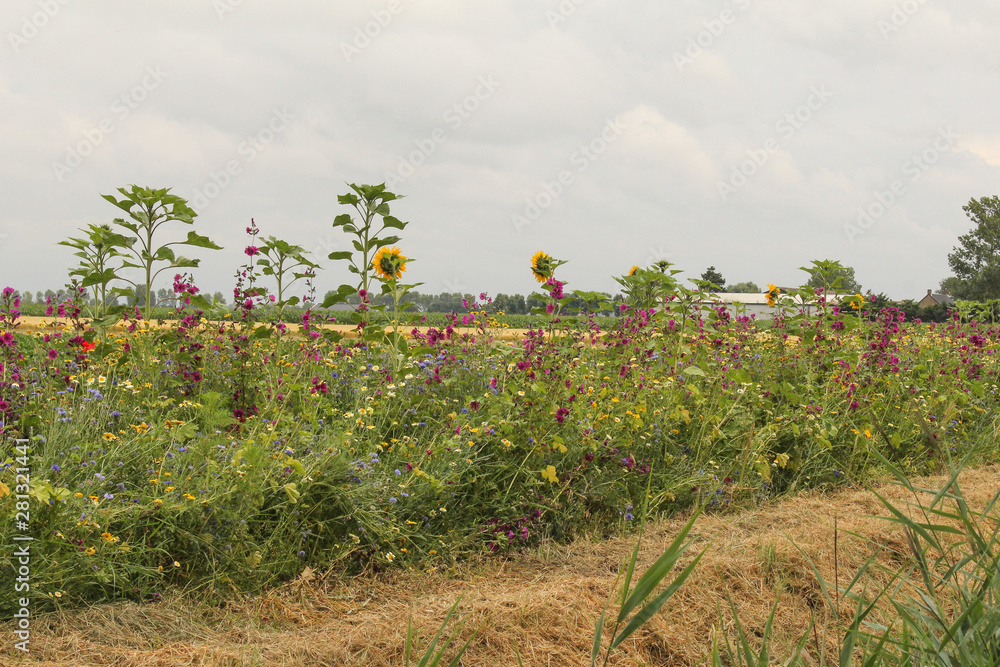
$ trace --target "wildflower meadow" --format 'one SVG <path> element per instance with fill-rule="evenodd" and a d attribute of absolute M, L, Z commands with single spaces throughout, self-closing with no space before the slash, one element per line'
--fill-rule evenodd
<path fill-rule="evenodd" d="M 407 255 L 403 222 L 389 212 L 398 197 L 381 186 L 356 185 L 339 198 L 346 211 L 332 223 L 351 238 L 354 251 L 331 253 L 357 279 L 317 301 L 318 267 L 300 247 L 247 223 L 246 264 L 234 270 L 234 307 L 221 314 L 201 293 L 192 276 L 200 260 L 181 256 L 179 250 L 208 254 L 219 246 L 194 230 L 178 243 L 162 243 L 162 229 L 193 230 L 196 216 L 184 200 L 167 191 L 132 187 L 104 197 L 123 217 L 65 241 L 81 262 L 69 271 L 68 299 L 50 305 L 43 325 L 23 327 L 18 292 L 7 287 L 0 301 L 0 416 L 4 446 L 0 458 L 0 587 L 13 591 L 17 574 L 12 527 L 23 513 L 33 540 L 30 588 L 33 611 L 115 600 L 155 601 L 173 586 L 219 595 L 252 592 L 295 578 L 306 568 L 344 572 L 445 567 L 473 555 L 503 554 L 555 540 L 628 531 L 641 517 L 698 507 L 707 512 L 743 507 L 793 490 L 863 481 L 885 474 L 886 461 L 908 476 L 939 471 L 950 457 L 995 456 L 999 326 L 958 315 L 940 324 L 908 321 L 896 307 L 872 308 L 869 297 L 811 288 L 768 291 L 775 317 L 761 320 L 713 301 L 711 293 L 686 284 L 670 264 L 617 269 L 624 301 L 609 305 L 593 293 L 573 291 L 559 277 L 558 247 L 523 258 L 525 278 L 537 284 L 541 327 L 513 330 L 484 293 L 434 327 L 406 302 L 421 264 Z M 156 283 L 170 284 L 178 304 L 171 320 L 153 318 Z M 146 290 L 142 306 L 111 306 L 109 296 Z M 2 595 L 0 613 L 14 612 L 15 597 Z M 566 304 L 579 297 L 589 306 L 571 311 Z M 359 296 L 352 310 L 330 309 Z"/>

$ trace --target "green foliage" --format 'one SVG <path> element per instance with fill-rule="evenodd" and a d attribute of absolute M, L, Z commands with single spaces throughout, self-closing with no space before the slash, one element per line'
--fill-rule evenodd
<path fill-rule="evenodd" d="M 641 544 L 641 537 L 637 542 L 625 570 L 625 578 L 622 584 L 620 608 L 610 633 L 611 639 L 601 664 L 606 666 L 613 650 L 656 614 L 663 605 L 674 595 L 693 572 L 705 551 L 696 555 L 674 579 L 655 596 L 651 597 L 691 544 L 686 540 L 700 513 L 696 511 L 656 562 L 645 571 L 632 588 L 631 583 Z M 606 612 L 606 607 L 597 622 L 591 656 L 591 667 L 597 665 L 601 650 Z M 642 518 L 643 525 L 645 521 L 645 507 Z"/>
<path fill-rule="evenodd" d="M 473 304 L 463 316 L 446 316 L 440 329 L 412 332 L 411 285 L 399 282 L 408 261 L 382 232 L 403 227 L 387 207 L 397 197 L 380 186 L 355 186 L 340 202 L 356 207 L 361 221 L 339 215 L 335 224 L 353 236 L 354 251 L 330 256 L 349 261 L 360 283 L 337 290 L 333 302 L 357 295 L 354 338 L 330 334 L 298 340 L 257 324 L 270 315 L 295 313 L 293 304 L 272 305 L 255 272 L 281 279 L 280 294 L 303 266 L 302 248 L 270 238 L 237 274 L 237 313 L 218 312 L 223 326 L 186 316 L 160 332 L 125 330 L 100 346 L 73 313 L 74 336 L 10 334 L 3 342 L 6 421 L 32 427 L 33 525 L 46 558 L 32 563 L 40 608 L 116 599 L 150 600 L 170 585 L 247 592 L 293 578 L 306 567 L 345 571 L 455 563 L 459 558 L 530 548 L 546 538 L 566 542 L 582 532 L 628 530 L 636 504 L 653 515 L 695 507 L 710 511 L 751 504 L 798 489 L 871 479 L 890 471 L 911 475 L 938 471 L 953 449 L 960 457 L 997 438 L 999 332 L 975 322 L 957 321 L 945 328 L 907 324 L 899 308 L 864 311 L 860 298 L 835 310 L 810 287 L 777 295 L 776 320 L 765 326 L 712 302 L 712 293 L 681 285 L 669 261 L 619 277 L 623 300 L 592 292 L 564 293 L 553 272 L 563 261 L 536 255 L 531 268 L 546 290 L 531 299 L 551 326 L 511 338 L 504 325 L 543 321 L 497 317 Z M 193 212 L 166 191 L 135 189 L 115 205 L 131 213 L 113 255 L 99 256 L 108 232 L 66 242 L 88 263 L 77 276 L 100 286 L 109 259 L 146 272 L 143 295 L 150 316 L 155 267 L 194 265 L 154 242 L 153 233 L 168 222 L 193 223 Z M 658 589 L 686 548 L 686 531 L 633 587 L 635 552 L 627 569 L 606 656 L 658 609 L 692 571 L 688 567 L 663 590 Z M 927 607 L 911 626 L 933 624 L 934 650 L 952 651 L 958 632 Z M 846 632 L 854 646 L 926 647 L 909 636 L 866 639 L 861 621 Z M 818 261 L 805 270 L 831 289 L 844 289 L 845 269 L 836 262 Z M 966 619 L 975 633 L 989 627 L 992 611 L 972 598 Z M 4 442 L 0 482 L 10 488 L 14 467 Z M 17 508 L 9 494 L 0 498 L 0 520 L 10 523 Z M 910 530 L 927 545 L 935 527 L 924 520 Z M 10 586 L 11 561 L 0 561 L 0 587 Z M 977 554 L 994 549 L 990 536 L 976 541 Z M 758 664 L 766 646 L 752 656 L 742 641 L 739 653 Z M 855 591 L 861 614 L 874 602 Z M 616 319 L 592 316 L 614 304 Z M 920 577 L 943 576 L 937 562 Z M 424 657 L 442 656 L 436 639 Z M 602 622 L 594 660 L 604 646 Z"/>
<path fill-rule="evenodd" d="M 956 301 L 953 309 L 963 321 L 994 325 L 1000 321 L 1000 299 L 991 299 L 984 301 L 966 301 L 962 300 Z M 944 308 L 940 306 L 938 308 Z"/>
<path fill-rule="evenodd" d="M 439 649 L 438 644 L 457 609 L 461 601 L 461 596 L 448 611 L 444 620 L 422 656 L 417 662 L 417 667 L 438 667 L 444 659 L 447 650 L 453 640 L 465 625 L 464 618 L 458 621 L 450 634 Z M 415 631 L 412 627 L 412 623 L 408 620 L 406 640 L 404 651 L 404 667 L 409 667 L 411 652 L 417 638 Z M 449 663 L 449 667 L 456 667 L 476 634 L 474 632 L 457 651 Z"/>
<path fill-rule="evenodd" d="M 94 301 L 91 314 L 94 319 L 102 320 L 109 312 L 111 298 L 109 294 L 111 282 L 116 279 L 116 267 L 112 265 L 116 259 L 124 255 L 120 249 L 130 246 L 135 240 L 115 232 L 106 224 L 101 225 L 91 224 L 84 231 L 87 238 L 71 238 L 58 243 L 75 249 L 74 255 L 81 260 L 79 266 L 70 270 L 69 276 L 80 280 L 80 286 L 92 290 Z"/>
<path fill-rule="evenodd" d="M 669 268 L 673 265 L 665 260 L 661 260 L 648 269 L 634 267 L 628 275 L 614 278 L 620 284 L 627 303 L 634 308 L 653 308 L 660 304 L 665 297 L 676 292 L 679 288 L 679 282 L 673 277 L 682 271 Z"/>
<path fill-rule="evenodd" d="M 292 284 L 300 280 L 312 278 L 319 266 L 306 257 L 307 253 L 303 247 L 269 236 L 260 243 L 256 264 L 264 275 L 273 277 L 276 282 L 276 298 L 277 318 L 280 319 L 286 307 L 298 305 L 301 301 L 298 296 L 287 296 L 287 292 Z"/>
<path fill-rule="evenodd" d="M 115 276 L 136 288 L 142 285 L 144 316 L 148 321 L 155 303 L 154 279 L 163 271 L 179 268 L 197 267 L 200 261 L 175 254 L 172 246 L 185 246 L 217 250 L 222 248 L 208 238 L 190 230 L 185 240 L 170 242 L 157 246 L 154 238 L 159 238 L 158 231 L 170 222 L 192 225 L 197 214 L 188 205 L 186 200 L 170 193 L 170 188 L 154 189 L 132 185 L 130 189 L 118 188 L 122 199 L 118 199 L 113 195 L 101 195 L 104 199 L 126 213 L 129 219 L 116 218 L 113 224 L 129 232 L 135 236 L 124 236 L 125 241 L 115 247 L 125 257 L 119 268 L 139 270 L 142 275 L 141 282 L 128 279 L 116 272 Z M 128 296 L 130 291 L 117 288 L 112 292 Z M 85 280 L 98 280 L 103 278 L 88 276 Z"/>
<path fill-rule="evenodd" d="M 855 278 L 855 270 L 851 267 L 842 266 L 839 261 L 831 260 L 814 260 L 811 267 L 799 267 L 811 276 L 805 286 L 816 288 L 821 288 L 836 294 L 856 294 L 862 292 L 862 288 Z"/>
<path fill-rule="evenodd" d="M 731 293 L 752 293 L 759 294 L 764 291 L 755 283 L 751 281 L 746 281 L 733 284 L 727 287 L 727 291 Z"/>
<path fill-rule="evenodd" d="M 402 198 L 386 190 L 384 183 L 379 185 L 365 185 L 347 184 L 353 192 L 338 196 L 339 204 L 352 206 L 360 217 L 356 220 L 349 214 L 337 215 L 333 222 L 333 228 L 339 228 L 353 238 L 351 243 L 354 250 L 331 252 L 327 258 L 334 260 L 346 260 L 349 264 L 348 269 L 358 276 L 358 285 L 341 285 L 337 292 L 328 296 L 322 305 L 323 309 L 346 301 L 348 296 L 363 290 L 369 293 L 374 270 L 371 263 L 379 249 L 396 243 L 401 239 L 396 235 L 381 236 L 387 230 L 404 230 L 407 224 L 391 215 L 389 202 Z"/>
<path fill-rule="evenodd" d="M 974 225 L 971 231 L 959 237 L 959 243 L 948 256 L 949 265 L 954 273 L 954 280 L 949 279 L 948 285 L 956 298 L 975 300 L 1000 299 L 1000 196 L 987 196 L 979 199 L 972 198 L 963 209 Z"/>
<path fill-rule="evenodd" d="M 727 291 L 725 278 L 717 271 L 714 266 L 710 266 L 701 276 L 701 280 L 706 284 L 706 290 L 714 292 L 725 292 Z"/>

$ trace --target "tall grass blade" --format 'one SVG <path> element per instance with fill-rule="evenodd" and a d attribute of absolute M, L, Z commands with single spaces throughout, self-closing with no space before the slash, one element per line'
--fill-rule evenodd
<path fill-rule="evenodd" d="M 443 658 L 445 650 L 451 642 L 451 638 L 447 639 L 439 651 L 435 655 L 435 649 L 453 615 L 454 615 L 461 601 L 462 597 L 460 596 L 449 610 L 444 620 L 429 645 L 424 654 L 418 662 L 416 667 L 437 667 Z M 459 623 L 451 637 L 461 629 L 463 623 Z"/>
<path fill-rule="evenodd" d="M 701 512 L 700 508 L 694 512 L 689 520 L 674 539 L 667 549 L 653 565 L 641 576 L 634 589 L 624 601 L 618 615 L 618 622 L 622 622 L 633 610 L 647 598 L 674 566 L 679 558 L 689 545 L 683 543 Z"/>
<path fill-rule="evenodd" d="M 649 620 L 662 606 L 666 601 L 676 593 L 694 570 L 706 551 L 702 551 L 671 583 L 666 589 L 634 615 L 625 627 L 612 642 L 611 648 L 615 648 L 638 628 Z"/>

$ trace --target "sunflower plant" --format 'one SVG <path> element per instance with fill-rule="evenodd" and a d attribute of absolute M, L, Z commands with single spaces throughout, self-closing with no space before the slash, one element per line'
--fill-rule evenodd
<path fill-rule="evenodd" d="M 155 300 L 154 280 L 161 272 L 180 268 L 193 268 L 199 266 L 200 260 L 187 258 L 176 254 L 172 246 L 186 246 L 205 249 L 218 250 L 223 249 L 206 237 L 192 231 L 188 232 L 186 239 L 168 242 L 158 247 L 153 239 L 159 239 L 161 235 L 156 233 L 169 223 L 192 225 L 197 214 L 188 204 L 186 200 L 170 193 L 170 188 L 155 189 L 132 185 L 129 189 L 117 188 L 123 199 L 118 199 L 113 195 L 101 195 L 105 200 L 127 214 L 128 218 L 115 218 L 114 225 L 135 235 L 125 243 L 118 242 L 118 237 L 104 236 L 105 241 L 113 239 L 124 260 L 114 275 L 134 288 L 134 293 L 143 297 L 144 317 L 147 321 L 151 318 Z M 121 269 L 136 269 L 140 271 L 142 283 L 121 276 Z M 115 288 L 111 293 L 129 297 L 133 292 L 120 288 Z"/>
<path fill-rule="evenodd" d="M 415 305 L 404 300 L 409 290 L 423 283 L 403 284 L 399 282 L 408 262 L 415 261 L 411 258 L 404 256 L 398 247 L 382 246 L 372 260 L 372 269 L 377 279 L 382 282 L 382 294 L 392 297 L 391 332 L 386 332 L 378 326 L 373 332 L 376 338 L 382 338 L 392 351 L 392 367 L 397 374 L 406 363 L 410 355 L 409 343 L 399 330 L 401 322 L 400 314 Z M 373 307 L 384 311 L 385 305 L 378 305 Z"/>
<path fill-rule="evenodd" d="M 90 309 L 93 320 L 102 320 L 114 311 L 111 306 L 110 284 L 116 277 L 113 261 L 125 254 L 118 249 L 133 244 L 137 239 L 114 232 L 108 224 L 91 224 L 85 229 L 80 229 L 85 233 L 85 237 L 77 238 L 72 237 L 57 243 L 75 250 L 74 255 L 80 258 L 79 266 L 70 270 L 69 276 L 80 280 L 80 286 L 91 290 L 95 303 Z"/>
<path fill-rule="evenodd" d="M 566 296 L 563 289 L 566 283 L 557 280 L 554 275 L 556 269 L 567 261 L 555 259 L 543 251 L 538 251 L 531 258 L 531 271 L 536 281 L 542 284 L 547 294 L 533 293 L 532 296 L 546 302 L 545 308 L 532 308 L 532 314 L 547 314 L 550 319 L 550 331 L 553 323 L 558 321 L 562 310 L 566 303 L 574 300 L 575 296 Z"/>
<path fill-rule="evenodd" d="M 408 224 L 391 215 L 389 203 L 402 197 L 386 190 L 385 183 L 377 185 L 364 185 L 348 184 L 353 192 L 338 196 L 338 203 L 353 207 L 360 217 L 357 221 L 349 214 L 341 214 L 334 219 L 333 226 L 354 237 L 351 242 L 353 250 L 331 252 L 327 258 L 334 260 L 347 260 L 349 272 L 358 276 L 358 283 L 354 285 L 342 284 L 336 292 L 331 292 L 320 307 L 327 308 L 346 301 L 350 298 L 358 295 L 362 296 L 362 307 L 358 309 L 359 314 L 364 312 L 364 297 L 370 292 L 372 281 L 383 276 L 376 268 L 375 259 L 382 249 L 400 242 L 400 237 L 393 235 L 382 236 L 388 230 L 403 230 Z"/>
<path fill-rule="evenodd" d="M 682 271 L 669 268 L 673 265 L 662 259 L 647 270 L 634 265 L 626 276 L 615 277 L 616 282 L 620 283 L 628 305 L 637 308 L 653 308 L 662 303 L 665 298 L 677 291 L 679 284 L 675 276 Z"/>

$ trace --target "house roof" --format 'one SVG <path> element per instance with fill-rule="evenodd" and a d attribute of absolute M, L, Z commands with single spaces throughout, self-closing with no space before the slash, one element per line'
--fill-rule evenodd
<path fill-rule="evenodd" d="M 927 299 L 929 297 L 934 300 L 937 305 L 955 305 L 955 300 L 950 294 L 932 293 L 929 289 L 928 292 L 920 301 Z"/>

